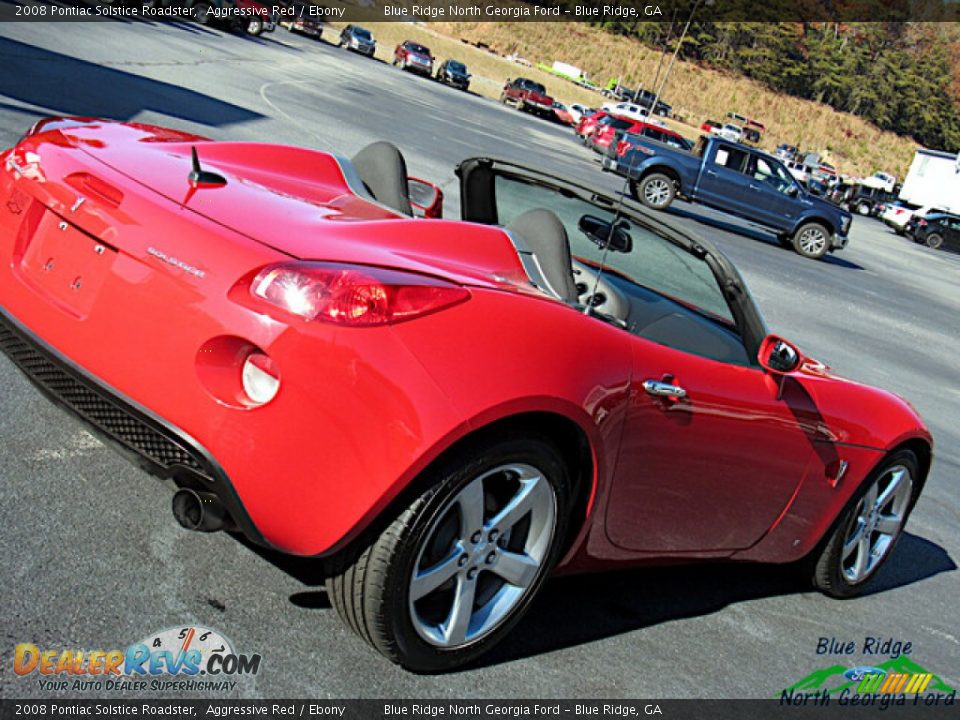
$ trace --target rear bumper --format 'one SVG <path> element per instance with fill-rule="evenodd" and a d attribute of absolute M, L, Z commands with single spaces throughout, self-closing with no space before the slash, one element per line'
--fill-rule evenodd
<path fill-rule="evenodd" d="M 173 480 L 178 486 L 215 494 L 224 505 L 237 528 L 253 542 L 265 546 L 270 546 L 251 520 L 225 472 L 207 450 L 186 433 L 166 422 L 142 406 L 88 374 L 24 327 L 0 307 L 0 349 L 44 395 L 85 423 L 96 435 L 129 460 L 156 477 Z"/>

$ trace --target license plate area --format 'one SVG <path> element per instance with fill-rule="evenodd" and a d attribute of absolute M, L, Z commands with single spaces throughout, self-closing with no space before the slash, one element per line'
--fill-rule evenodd
<path fill-rule="evenodd" d="M 40 222 L 35 233 L 21 259 L 21 274 L 46 298 L 74 315 L 85 317 L 89 312 L 108 274 L 116 255 L 116 251 L 48 210 Z"/>

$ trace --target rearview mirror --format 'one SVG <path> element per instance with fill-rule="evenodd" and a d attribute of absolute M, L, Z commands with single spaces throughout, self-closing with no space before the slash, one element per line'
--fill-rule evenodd
<path fill-rule="evenodd" d="M 798 349 L 790 343 L 775 335 L 769 335 L 762 341 L 758 354 L 758 361 L 763 368 L 774 374 L 781 375 L 794 371 L 800 364 L 802 357 Z"/>
<path fill-rule="evenodd" d="M 442 217 L 443 194 L 439 187 L 431 183 L 415 177 L 407 177 L 408 195 L 416 217 L 438 218 Z"/>
<path fill-rule="evenodd" d="M 625 221 L 620 222 L 613 228 L 611 223 L 592 215 L 583 215 L 578 222 L 578 229 L 602 249 L 609 247 L 611 251 L 626 253 L 632 251 L 632 238 L 628 232 L 629 224 Z"/>

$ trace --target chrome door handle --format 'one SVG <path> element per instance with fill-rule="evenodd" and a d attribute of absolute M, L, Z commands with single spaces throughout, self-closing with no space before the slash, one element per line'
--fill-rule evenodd
<path fill-rule="evenodd" d="M 705 173 L 706 174 L 712 177 L 717 177 L 717 173 L 714 171 L 710 170 L 706 170 Z"/>
<path fill-rule="evenodd" d="M 749 186 L 750 189 L 755 191 L 759 191 L 761 188 L 758 186 L 751 183 Z"/>
<path fill-rule="evenodd" d="M 685 398 L 687 394 L 685 389 L 679 386 L 660 381 L 650 379 L 643 382 L 643 388 L 649 394 L 656 397 L 662 397 Z"/>

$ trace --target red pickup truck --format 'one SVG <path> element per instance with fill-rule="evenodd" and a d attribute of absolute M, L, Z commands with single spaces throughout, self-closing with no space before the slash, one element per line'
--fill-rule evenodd
<path fill-rule="evenodd" d="M 513 103 L 517 109 L 535 113 L 544 117 L 550 118 L 554 117 L 553 106 L 554 100 L 548 95 L 544 86 L 535 81 L 522 77 L 507 81 L 500 96 L 500 102 L 504 104 Z"/>

